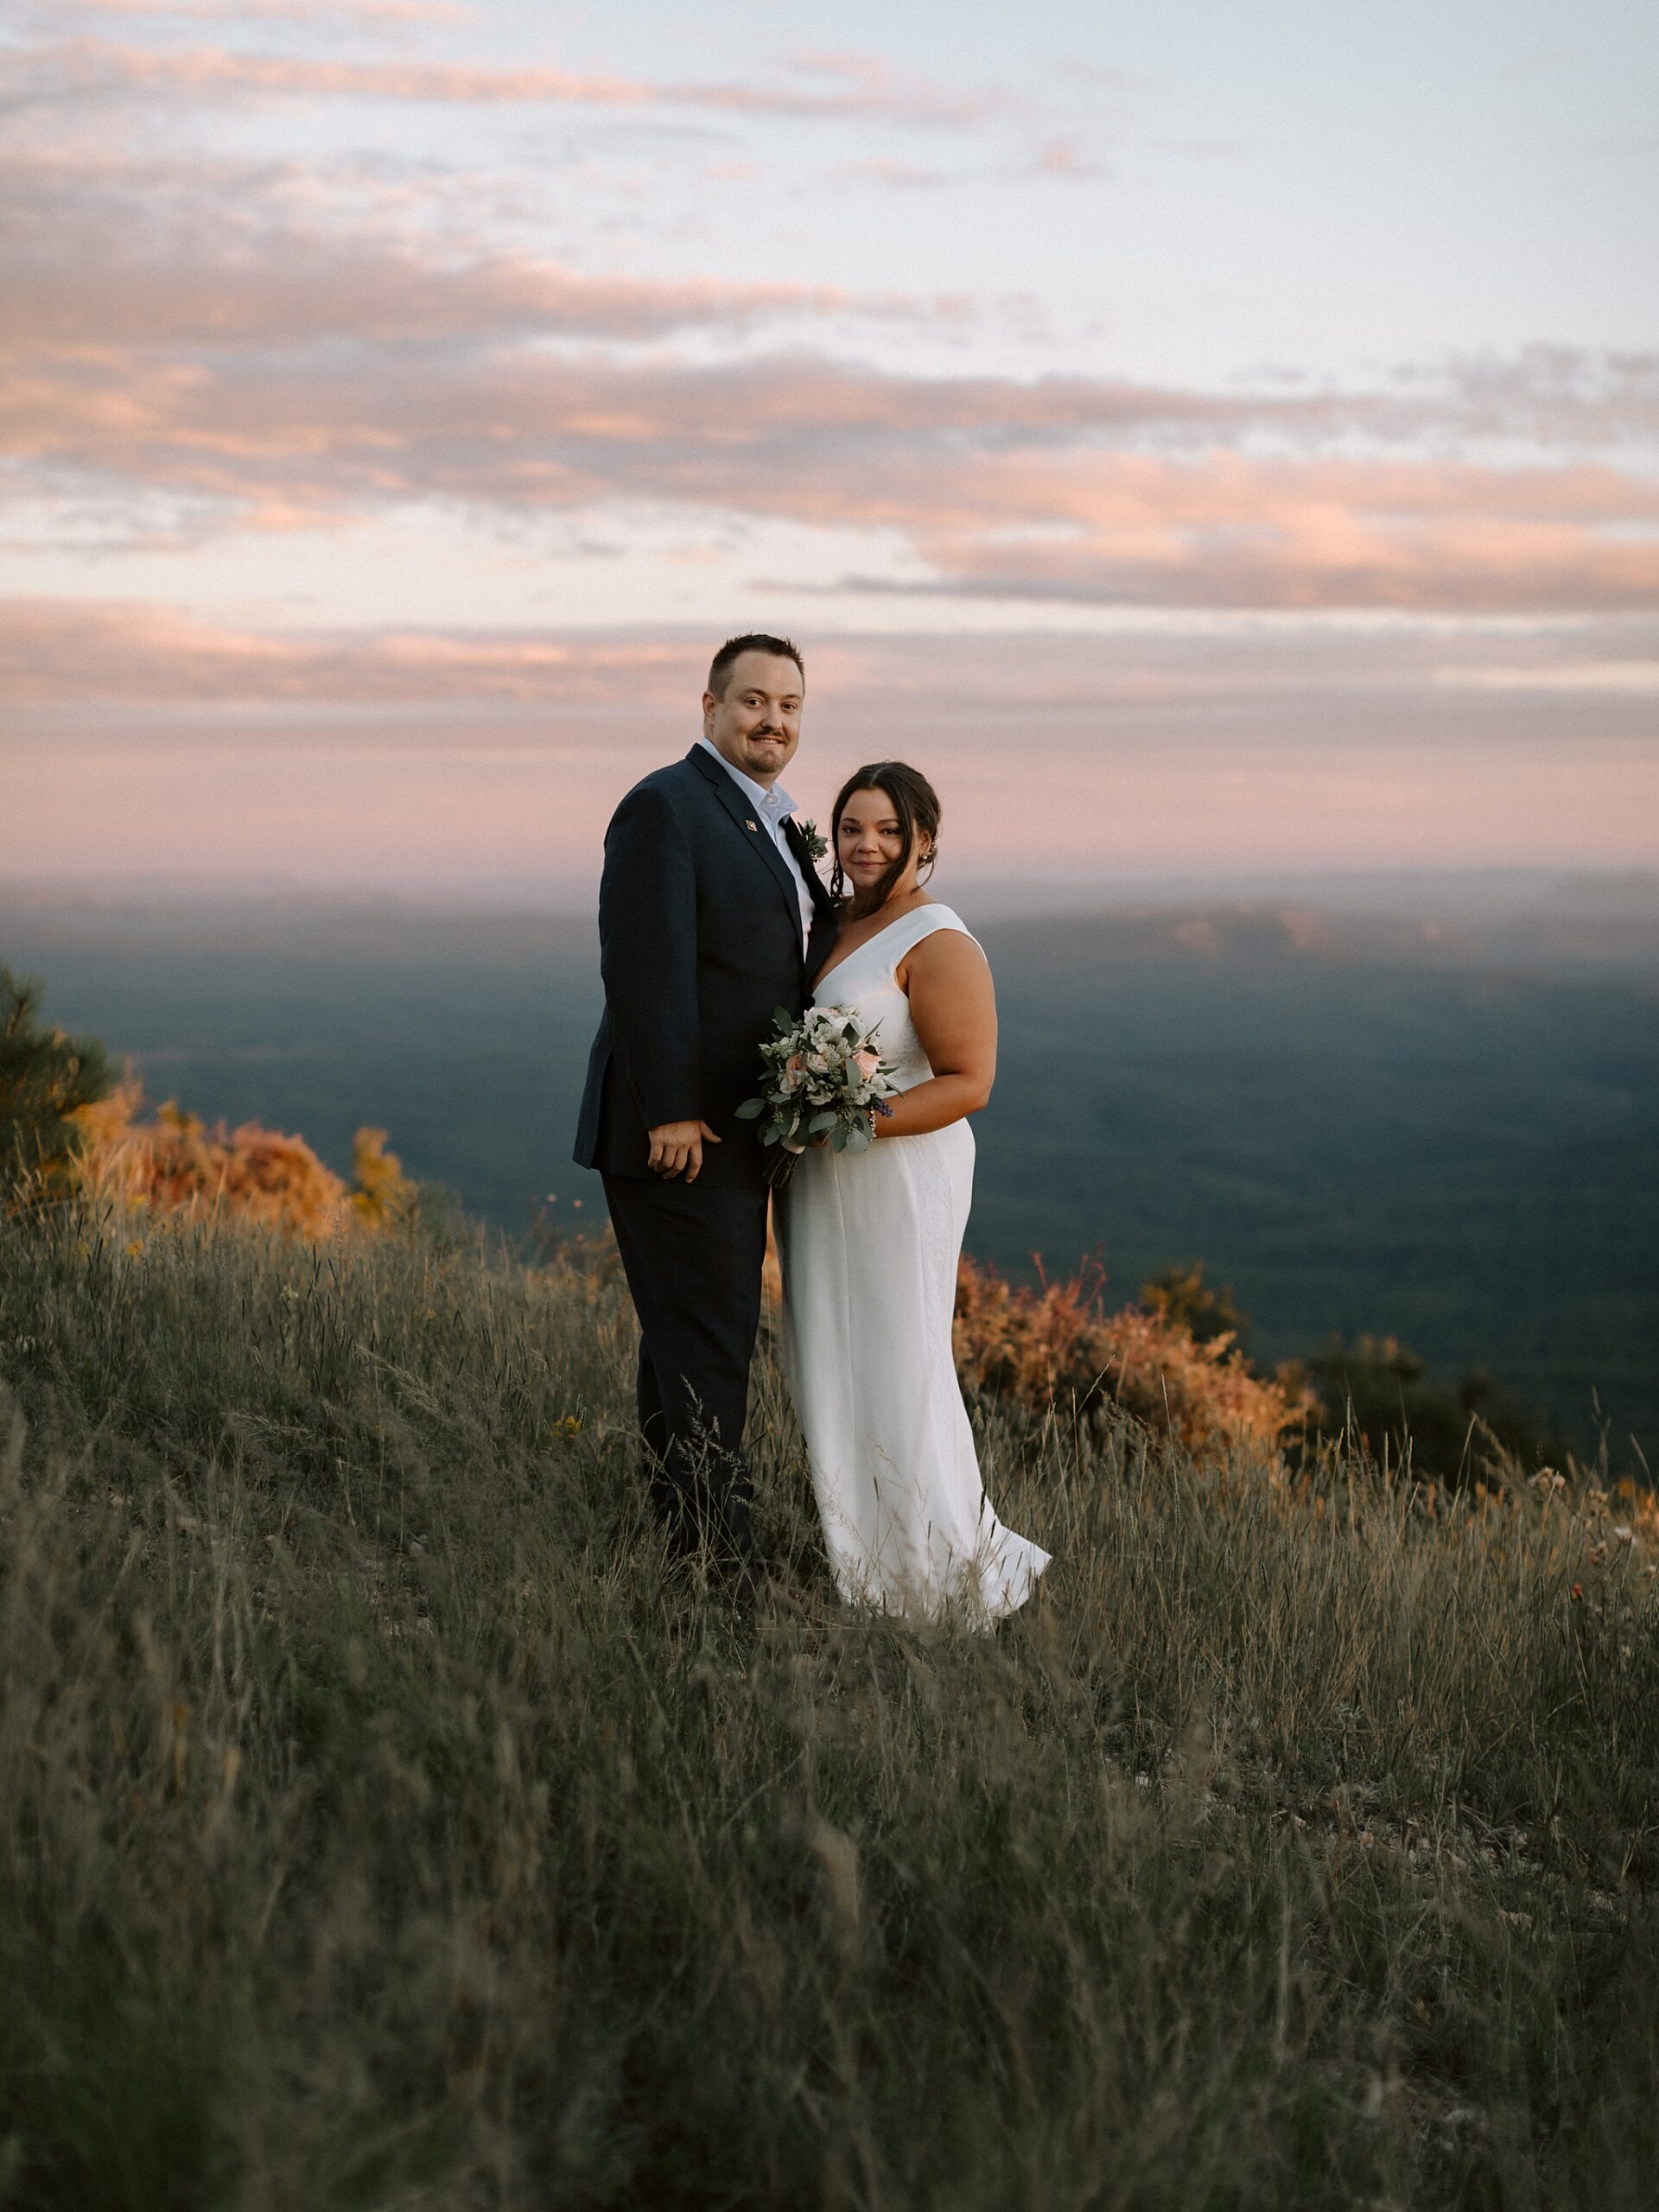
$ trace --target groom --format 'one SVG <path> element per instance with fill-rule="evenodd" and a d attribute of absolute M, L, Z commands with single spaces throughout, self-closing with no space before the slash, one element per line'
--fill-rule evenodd
<path fill-rule="evenodd" d="M 753 1572 L 749 1472 L 741 1448 L 760 1306 L 768 1196 L 762 1148 L 734 1109 L 760 1088 L 759 1050 L 779 1005 L 795 1015 L 836 935 L 836 915 L 778 779 L 798 747 L 804 684 L 802 655 L 787 639 L 753 633 L 729 639 L 715 655 L 702 701 L 703 734 L 682 761 L 650 774 L 623 798 L 607 830 L 599 925 L 606 1007 L 591 1053 L 574 1157 L 602 1173 L 610 1215 L 642 1332 L 637 1392 L 655 1505 L 677 1552 L 708 1548 L 726 1567 Z"/>

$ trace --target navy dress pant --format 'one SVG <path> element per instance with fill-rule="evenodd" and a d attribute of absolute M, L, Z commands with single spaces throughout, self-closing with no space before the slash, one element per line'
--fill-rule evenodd
<path fill-rule="evenodd" d="M 677 1551 L 708 1547 L 729 1560 L 747 1562 L 753 1554 L 750 1524 L 751 1476 L 741 1450 L 751 1363 L 759 1323 L 767 1215 L 767 1190 L 606 1174 L 603 1180 L 618 1248 L 642 1330 L 638 1378 L 639 1414 L 648 1457 L 652 1501 Z"/>

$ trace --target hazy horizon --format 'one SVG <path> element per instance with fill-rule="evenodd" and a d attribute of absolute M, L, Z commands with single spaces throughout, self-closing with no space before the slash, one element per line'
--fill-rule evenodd
<path fill-rule="evenodd" d="M 1337 913 L 1491 921 L 1543 912 L 1659 917 L 1659 868 L 1398 869 L 1317 871 L 1000 877 L 969 868 L 936 878 L 935 895 L 971 899 L 980 911 L 1007 918 L 1216 906 L 1301 905 Z M 598 885 L 598 861 L 589 870 L 556 879 L 481 877 L 446 883 L 391 878 L 381 882 L 200 873 L 193 875 L 0 872 L 0 917 L 10 904 L 187 912 L 193 909 L 232 913 L 267 906 L 318 911 L 403 911 L 461 915 L 514 912 L 575 918 L 594 913 Z"/>

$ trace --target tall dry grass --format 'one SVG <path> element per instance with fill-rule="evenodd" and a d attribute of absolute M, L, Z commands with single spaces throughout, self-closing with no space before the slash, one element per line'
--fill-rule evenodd
<path fill-rule="evenodd" d="M 758 1517 L 781 1588 L 751 1612 L 671 1568 L 640 1511 L 628 1412 L 632 1323 L 604 1267 L 537 1269 L 393 1236 L 308 1248 L 187 1218 L 170 1229 L 85 1211 L 0 1230 L 0 2199 L 26 2208 L 715 2206 L 1037 2207 L 1649 2206 L 1659 2163 L 1659 1651 L 1652 1551 L 1609 1502 L 1542 1484 L 1451 1503 L 1348 1462 L 1323 1486 L 1288 1481 L 1243 1452 L 1203 1460 L 1131 1419 L 981 1407 L 982 1451 L 998 1507 L 1057 1555 L 1041 1603 L 990 1639 L 849 1618 L 832 1602 L 808 1510 L 801 1451 L 768 1353 L 757 1367 Z"/>

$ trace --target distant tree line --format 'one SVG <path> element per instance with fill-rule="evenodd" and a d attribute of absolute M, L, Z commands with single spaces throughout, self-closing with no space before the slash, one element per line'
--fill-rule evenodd
<path fill-rule="evenodd" d="M 1513 1401 L 1488 1371 L 1474 1368 L 1452 1384 L 1434 1380 L 1421 1357 L 1392 1336 L 1361 1335 L 1350 1343 L 1334 1332 L 1319 1352 L 1278 1369 L 1279 1380 L 1293 1388 L 1300 1382 L 1313 1401 L 1306 1435 L 1313 1444 L 1350 1434 L 1372 1458 L 1453 1485 L 1480 1473 L 1495 1452 L 1529 1467 L 1564 1465 L 1572 1448 L 1541 1414 Z M 1247 1349 L 1250 1318 L 1239 1307 L 1230 1284 L 1217 1290 L 1206 1282 L 1202 1262 L 1167 1268 L 1143 1285 L 1141 1301 L 1150 1310 L 1185 1326 L 1199 1344 L 1226 1337 L 1242 1352 Z"/>

